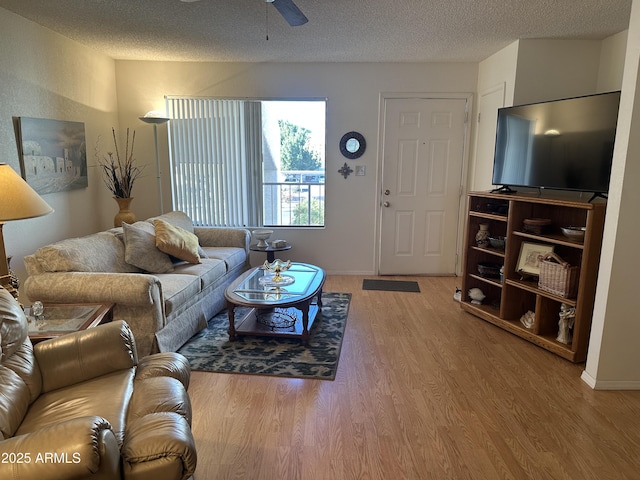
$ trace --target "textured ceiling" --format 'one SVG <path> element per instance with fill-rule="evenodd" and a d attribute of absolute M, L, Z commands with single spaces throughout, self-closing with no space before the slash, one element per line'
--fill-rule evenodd
<path fill-rule="evenodd" d="M 176 0 L 0 0 L 0 6 L 116 59 L 187 61 L 284 62 L 388 62 L 480 61 L 519 38 L 601 39 L 627 28 L 632 0 L 294 0 L 310 21 L 306 25 L 291 28 L 272 6 L 261 0 L 203 0 L 186 3 Z"/>

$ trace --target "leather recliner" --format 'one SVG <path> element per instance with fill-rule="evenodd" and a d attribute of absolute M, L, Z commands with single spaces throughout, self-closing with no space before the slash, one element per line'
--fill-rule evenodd
<path fill-rule="evenodd" d="M 27 319 L 18 303 L 5 289 L 0 288 L 0 479 L 11 479 L 187 479 L 193 474 L 198 459 L 191 429 L 191 406 L 187 391 L 190 375 L 190 369 L 185 357 L 175 353 L 154 354 L 138 360 L 133 334 L 125 322 L 117 321 L 33 345 L 29 339 Z"/>

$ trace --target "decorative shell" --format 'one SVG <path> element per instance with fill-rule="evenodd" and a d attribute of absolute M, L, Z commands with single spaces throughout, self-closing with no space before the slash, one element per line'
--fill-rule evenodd
<path fill-rule="evenodd" d="M 479 304 L 483 303 L 482 302 L 486 297 L 480 288 L 471 288 L 468 292 L 469 297 L 472 299 L 472 303 Z"/>

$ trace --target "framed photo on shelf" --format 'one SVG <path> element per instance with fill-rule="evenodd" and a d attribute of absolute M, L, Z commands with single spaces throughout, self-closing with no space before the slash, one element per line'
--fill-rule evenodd
<path fill-rule="evenodd" d="M 540 272 L 540 262 L 539 257 L 540 255 L 544 256 L 546 254 L 554 251 L 554 246 L 550 245 L 527 242 L 522 242 L 519 256 L 516 268 L 516 272 L 524 276 L 539 276 Z"/>

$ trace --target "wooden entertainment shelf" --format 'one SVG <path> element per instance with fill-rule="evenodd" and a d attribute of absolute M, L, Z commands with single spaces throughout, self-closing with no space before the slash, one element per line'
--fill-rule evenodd
<path fill-rule="evenodd" d="M 481 192 L 473 192 L 468 195 L 468 215 L 465 239 L 461 305 L 464 310 L 573 362 L 585 362 L 589 339 L 602 241 L 606 202 L 597 199 L 594 203 L 572 200 L 524 195 Z M 580 267 L 578 291 L 574 298 L 563 298 L 539 289 L 536 277 L 524 278 L 516 271 L 523 241 L 553 246 L 556 253 L 571 265 Z M 576 308 L 572 342 L 567 344 L 557 341 L 560 306 L 562 302 Z M 477 247 L 475 237 L 481 223 L 489 224 L 489 231 L 493 237 L 502 236 L 506 239 L 504 250 L 488 247 Z M 548 230 L 540 234 L 523 232 L 523 220 L 535 218 L 551 219 L 552 223 Z M 503 265 L 504 269 L 503 279 L 482 275 L 477 271 L 480 261 Z M 577 241 L 564 236 L 560 229 L 566 226 L 586 226 L 584 240 Z M 470 302 L 469 290 L 473 288 L 480 288 L 486 297 L 479 305 Z M 534 311 L 534 325 L 527 329 L 519 319 L 528 311 Z"/>

